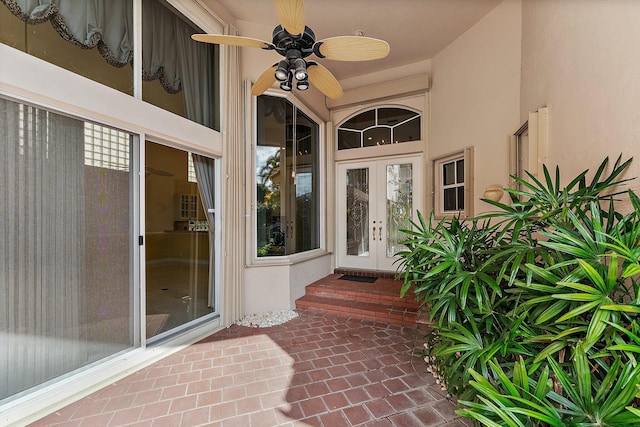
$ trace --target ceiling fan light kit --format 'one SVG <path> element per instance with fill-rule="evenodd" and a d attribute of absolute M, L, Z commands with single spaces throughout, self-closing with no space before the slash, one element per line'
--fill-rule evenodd
<path fill-rule="evenodd" d="M 390 49 L 388 43 L 382 40 L 361 36 L 339 36 L 316 41 L 314 32 L 305 25 L 306 15 L 303 0 L 274 0 L 280 24 L 274 28 L 271 43 L 256 39 L 237 36 L 206 34 L 193 34 L 192 39 L 201 42 L 260 48 L 268 50 L 274 50 L 285 58 L 267 69 L 259 76 L 252 88 L 252 95 L 257 96 L 261 94 L 279 80 L 281 90 L 292 91 L 294 78 L 297 90 L 304 91 L 312 84 L 327 97 L 334 99 L 339 98 L 344 94 L 340 84 L 330 71 L 316 61 L 308 61 L 304 59 L 313 54 L 320 58 L 344 61 L 362 61 L 380 59 L 388 55 Z"/>
<path fill-rule="evenodd" d="M 280 83 L 280 88 L 285 91 L 291 91 L 293 86 L 293 76 L 291 72 L 289 72 L 286 79 Z"/>
<path fill-rule="evenodd" d="M 287 80 L 289 72 L 289 66 L 288 61 L 284 60 L 281 60 L 278 64 L 274 75 L 276 79 L 277 80 L 282 82 Z"/>

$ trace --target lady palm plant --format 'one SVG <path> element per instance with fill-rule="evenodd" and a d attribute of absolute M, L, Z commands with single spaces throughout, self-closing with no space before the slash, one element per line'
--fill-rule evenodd
<path fill-rule="evenodd" d="M 625 427 L 640 425 L 640 418 L 634 408 L 630 406 L 638 392 L 640 381 L 640 366 L 621 363 L 620 358 L 614 358 L 603 377 L 599 378 L 592 372 L 588 357 L 582 345 L 578 345 L 573 362 L 562 366 L 550 357 L 543 369 L 534 371 L 536 375 L 531 375 L 527 361 L 520 359 L 514 366 L 513 372 L 505 372 L 496 360 L 490 363 L 493 375 L 489 378 L 472 370 L 473 379 L 470 384 L 478 393 L 475 401 L 461 401 L 464 407 L 456 412 L 484 425 L 493 426 L 552 426 L 556 427 L 575 426 L 594 426 Z"/>
<path fill-rule="evenodd" d="M 448 386 L 450 392 L 457 395 L 466 395 L 470 373 L 464 367 L 472 367 L 483 373 L 488 373 L 488 362 L 496 355 L 519 354 L 526 351 L 512 335 L 507 341 L 503 338 L 513 333 L 513 322 L 509 320 L 502 287 L 498 284 L 499 270 L 490 260 L 498 227 L 491 224 L 489 220 L 477 220 L 465 221 L 455 218 L 436 221 L 433 212 L 427 220 L 418 212 L 419 223 L 414 225 L 413 229 L 405 231 L 410 238 L 404 243 L 407 249 L 400 254 L 404 281 L 402 296 L 412 288 L 420 302 L 428 306 L 431 318 L 438 326 L 434 335 L 429 338 L 428 358 L 435 354 L 434 368 Z"/>
<path fill-rule="evenodd" d="M 636 363 L 640 349 L 640 332 L 637 324 L 640 311 L 640 199 L 631 190 L 626 193 L 631 208 L 624 212 L 618 209 L 619 185 L 627 181 L 623 176 L 631 160 L 623 162 L 619 157 L 609 170 L 608 158 L 602 162 L 589 183 L 586 170 L 562 186 L 559 168 L 553 176 L 543 167 L 543 181 L 529 174 L 528 179 L 515 178 L 520 190 L 507 189 L 512 201 L 508 204 L 489 201 L 498 211 L 465 221 L 455 218 L 436 220 L 432 213 L 427 221 L 420 215 L 406 242 L 407 250 L 401 253 L 405 293 L 412 289 L 430 311 L 434 326 L 428 353 L 453 394 L 461 397 L 465 405 L 461 412 L 486 425 L 635 425 L 640 419 L 633 405 L 640 376 Z M 488 383 L 502 394 L 518 390 L 521 395 L 518 399 L 486 395 Z M 624 399 L 616 398 L 623 392 L 613 386 L 619 382 L 633 386 L 624 389 Z M 538 409 L 539 414 L 524 423 L 522 415 Z M 555 385 L 550 391 L 542 385 L 531 388 L 531 384 L 549 383 Z"/>

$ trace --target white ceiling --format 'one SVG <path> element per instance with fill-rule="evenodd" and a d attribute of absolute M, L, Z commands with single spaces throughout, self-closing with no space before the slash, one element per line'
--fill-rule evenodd
<path fill-rule="evenodd" d="M 320 61 L 340 80 L 429 59 L 443 49 L 503 0 L 305 0 L 306 24 L 315 32 L 316 40 L 343 35 L 352 35 L 359 30 L 366 36 L 386 40 L 390 46 L 390 54 L 384 59 L 364 62 Z M 217 0 L 235 19 L 274 27 L 279 24 L 273 0 Z M 271 42 L 271 32 L 257 38 Z"/>

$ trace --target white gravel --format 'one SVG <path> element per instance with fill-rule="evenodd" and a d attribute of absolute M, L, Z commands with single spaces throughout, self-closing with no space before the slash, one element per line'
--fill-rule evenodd
<path fill-rule="evenodd" d="M 279 325 L 293 319 L 298 316 L 298 313 L 292 310 L 283 310 L 279 311 L 271 311 L 263 313 L 247 315 L 237 322 L 238 325 L 257 328 L 264 327 L 269 327 Z"/>

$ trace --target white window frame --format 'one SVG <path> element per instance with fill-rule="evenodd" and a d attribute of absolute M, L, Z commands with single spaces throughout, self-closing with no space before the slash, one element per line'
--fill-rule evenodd
<path fill-rule="evenodd" d="M 473 147 L 468 147 L 460 151 L 431 159 L 433 175 L 433 209 L 436 217 L 441 218 L 453 216 L 458 216 L 462 218 L 468 218 L 473 216 L 473 183 L 474 179 L 473 174 Z M 443 177 L 442 168 L 445 164 L 458 161 L 459 160 L 464 160 L 464 182 L 446 186 L 443 182 Z M 464 209 L 453 211 L 444 211 L 444 190 L 448 188 L 460 187 L 461 185 L 464 189 Z"/>
<path fill-rule="evenodd" d="M 252 191 L 247 191 L 246 205 L 250 206 L 251 214 L 246 216 L 246 258 L 248 266 L 291 265 L 326 255 L 327 251 L 326 228 L 327 221 L 326 208 L 326 167 L 327 157 L 326 150 L 322 149 L 326 133 L 326 126 L 323 120 L 313 112 L 301 101 L 292 94 L 284 94 L 278 91 L 268 90 L 263 95 L 284 98 L 317 124 L 319 128 L 318 138 L 319 142 L 319 193 L 319 248 L 288 255 L 258 257 L 256 244 L 257 236 L 257 208 L 256 167 L 255 150 L 257 138 L 257 97 L 249 95 L 248 104 L 252 106 L 252 112 L 247 119 L 252 132 L 247 132 L 250 155 L 247 156 L 247 167 L 246 182 L 251 184 Z M 250 94 L 250 82 L 245 82 L 245 93 Z"/>

